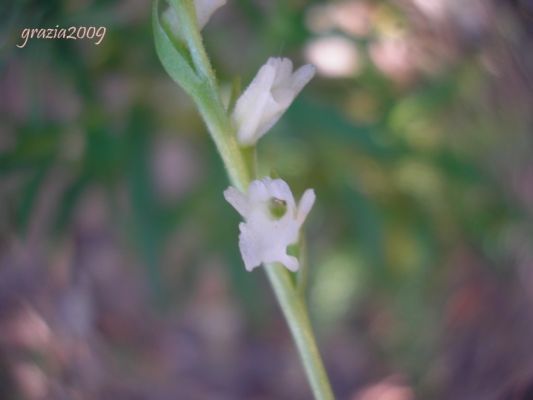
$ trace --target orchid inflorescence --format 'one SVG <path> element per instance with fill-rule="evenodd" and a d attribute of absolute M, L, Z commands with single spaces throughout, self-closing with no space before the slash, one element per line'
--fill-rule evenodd
<path fill-rule="evenodd" d="M 239 246 L 247 271 L 251 270 L 262 263 L 279 262 L 292 271 L 298 271 L 299 263 L 295 257 L 287 255 L 286 250 L 288 246 L 297 242 L 300 229 L 315 200 L 314 192 L 310 189 L 305 192 L 297 210 L 293 195 L 287 183 L 280 179 L 265 178 L 251 182 L 246 195 L 231 187 L 225 191 L 225 198 L 241 215 L 247 222 L 239 224 L 240 230 Z M 237 130 L 237 141 L 242 146 L 253 146 L 277 122 L 296 96 L 315 74 L 314 66 L 305 65 L 293 73 L 292 62 L 286 58 L 270 58 L 237 101 L 232 117 Z M 272 203 L 280 203 L 286 207 L 286 212 L 278 218 L 268 206 Z"/>
<path fill-rule="evenodd" d="M 239 246 L 246 269 L 250 271 L 262 263 L 279 262 L 291 271 L 299 270 L 299 261 L 293 256 L 287 255 L 287 247 L 297 242 L 301 227 L 314 202 L 315 196 L 312 190 L 306 191 L 298 207 L 296 206 L 293 195 L 287 183 L 280 179 L 263 178 L 251 182 L 245 193 L 234 187 L 228 188 L 225 192 L 225 198 L 241 215 L 246 221 L 240 224 Z M 238 146 L 243 149 L 255 146 L 258 140 L 268 132 L 278 121 L 299 93 L 315 74 L 315 68 L 311 65 L 305 65 L 293 72 L 293 63 L 287 58 L 269 58 L 246 89 L 237 100 L 230 118 Z M 194 5 L 197 25 L 200 30 L 205 26 L 213 13 L 227 1 L 223 0 L 195 0 Z M 171 31 L 174 39 L 182 43 L 186 42 L 185 35 L 176 8 L 171 4 L 163 14 L 163 19 Z M 270 211 L 269 203 L 277 203 L 285 205 L 286 212 L 279 218 Z"/>
<path fill-rule="evenodd" d="M 234 101 L 224 102 L 208 56 L 205 50 L 200 32 L 211 16 L 227 0 L 167 0 L 169 7 L 160 14 L 159 0 L 154 0 L 153 17 L 154 36 L 157 53 L 166 71 L 193 99 L 204 121 L 220 155 L 232 185 L 224 191 L 224 197 L 244 219 L 240 224 L 239 246 L 246 270 L 251 271 L 262 264 L 290 328 L 310 384 L 316 399 L 330 400 L 334 398 L 314 337 L 307 313 L 303 291 L 307 274 L 302 262 L 296 255 L 301 246 L 301 228 L 315 201 L 315 192 L 308 188 L 297 203 L 288 184 L 280 178 L 264 177 L 260 179 L 255 177 L 255 145 L 278 121 L 304 87 L 314 76 L 316 68 L 307 64 L 294 71 L 292 62 L 286 58 L 269 58 L 242 94 Z M 291 278 L 289 271 L 298 272 L 296 279 Z M 239 93 L 233 93 L 232 101 Z"/>

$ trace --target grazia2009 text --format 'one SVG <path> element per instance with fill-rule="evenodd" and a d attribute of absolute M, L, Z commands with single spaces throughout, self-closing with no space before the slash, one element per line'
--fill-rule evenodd
<path fill-rule="evenodd" d="M 87 27 L 85 26 L 80 26 L 60 27 L 57 25 L 53 28 L 25 28 L 21 30 L 20 39 L 21 43 L 16 44 L 16 47 L 23 48 L 27 45 L 29 40 L 34 39 L 55 40 L 59 39 L 72 40 L 94 39 L 94 44 L 99 45 L 103 40 L 106 34 L 106 27 L 102 26 L 98 27 L 92 26 Z"/>

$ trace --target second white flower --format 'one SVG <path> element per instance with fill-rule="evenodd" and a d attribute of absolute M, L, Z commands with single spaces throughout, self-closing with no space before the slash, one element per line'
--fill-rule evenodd
<path fill-rule="evenodd" d="M 260 69 L 256 76 L 238 100 L 232 116 L 237 129 L 237 139 L 242 146 L 253 146 L 280 118 L 306 84 L 311 80 L 315 73 L 315 68 L 311 65 L 305 65 L 293 72 L 293 63 L 288 58 L 271 58 Z"/>

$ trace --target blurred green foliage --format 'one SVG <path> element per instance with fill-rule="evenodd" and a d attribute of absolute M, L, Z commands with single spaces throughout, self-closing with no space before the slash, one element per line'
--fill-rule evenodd
<path fill-rule="evenodd" d="M 465 246 L 481 254 L 487 266 L 503 276 L 514 272 L 505 265 L 512 256 L 505 244 L 506 231 L 530 223 L 531 216 L 506 185 L 506 179 L 494 166 L 500 156 L 511 168 L 521 163 L 512 157 L 522 138 L 524 114 L 499 109 L 485 93 L 495 89 L 475 50 L 444 61 L 435 73 L 421 74 L 401 85 L 374 65 L 368 48 L 381 28 L 376 25 L 366 37 L 349 38 L 359 50 L 362 66 L 357 74 L 340 79 L 316 78 L 259 147 L 263 173 L 274 170 L 294 187 L 296 194 L 311 186 L 319 198 L 307 226 L 311 272 L 310 303 L 321 334 L 330 335 L 340 326 L 354 324 L 370 309 L 387 320 L 365 339 L 385 359 L 409 372 L 415 383 L 424 373 L 441 333 L 449 276 L 455 254 Z M 0 180 L 16 179 L 18 185 L 2 194 L 3 234 L 25 235 L 48 178 L 61 170 L 66 178 L 47 230 L 50 244 L 72 232 L 74 211 L 86 192 L 95 186 L 105 191 L 114 218 L 110 223 L 124 241 L 125 251 L 130 251 L 145 264 L 146 279 L 158 304 L 165 308 L 179 307 L 194 289 L 195 278 L 208 261 L 220 257 L 248 318 L 259 326 L 267 323 L 265 298 L 269 298 L 260 273 L 245 273 L 237 248 L 238 217 L 221 197 L 227 182 L 222 165 L 191 103 L 165 74 L 154 52 L 148 1 L 15 1 L 2 10 L 0 71 L 2 76 Z M 306 25 L 307 11 L 323 2 L 277 1 L 265 3 L 237 0 L 221 11 L 205 30 L 205 40 L 222 83 L 241 75 L 245 84 L 269 55 L 283 54 L 303 62 L 303 48 L 318 35 Z M 156 142 L 174 135 L 194 150 L 194 182 L 174 201 L 166 201 L 155 191 L 153 165 Z M 100 47 L 84 41 L 31 40 L 23 50 L 14 46 L 23 27 L 46 27 L 58 25 L 104 25 L 109 29 Z M 401 9 L 387 2 L 377 2 L 383 16 L 372 19 L 372 24 L 387 24 L 390 17 L 407 28 L 411 22 Z M 172 265 L 165 255 L 169 248 L 184 246 L 182 265 Z"/>

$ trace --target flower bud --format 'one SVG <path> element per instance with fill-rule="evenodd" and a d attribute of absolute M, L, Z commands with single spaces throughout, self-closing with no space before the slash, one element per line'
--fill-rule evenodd
<path fill-rule="evenodd" d="M 306 65 L 293 72 L 292 62 L 286 58 L 271 58 L 260 69 L 256 76 L 237 101 L 232 117 L 237 129 L 237 140 L 243 146 L 253 146 L 280 118 L 306 84 L 311 80 L 315 73 L 315 68 L 311 65 Z"/>

